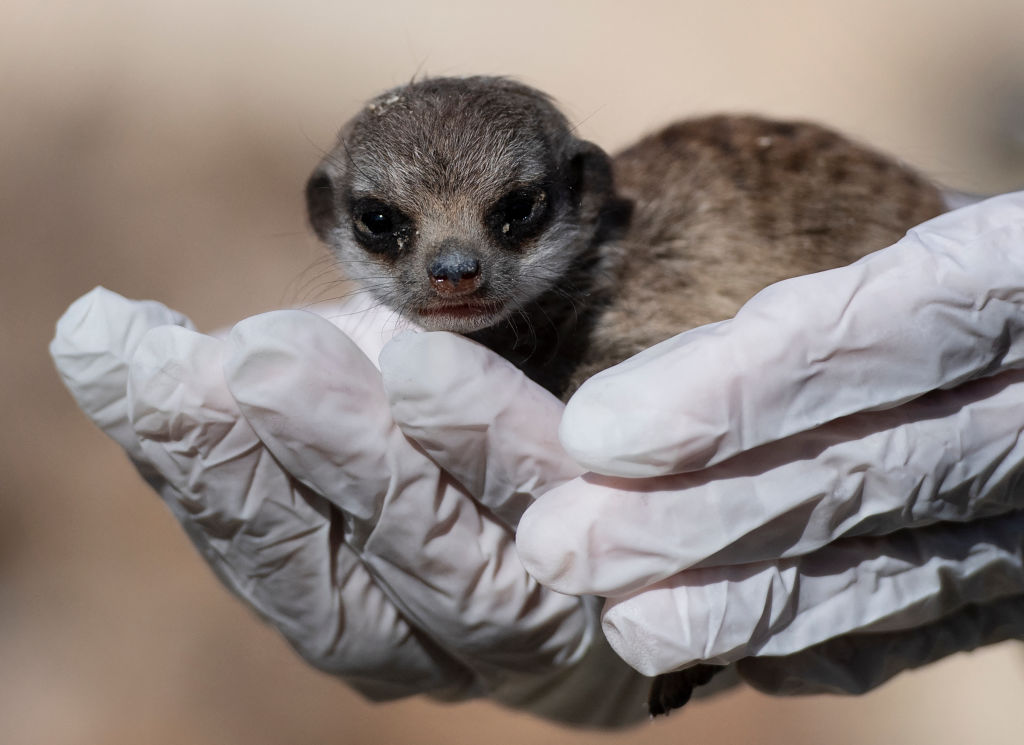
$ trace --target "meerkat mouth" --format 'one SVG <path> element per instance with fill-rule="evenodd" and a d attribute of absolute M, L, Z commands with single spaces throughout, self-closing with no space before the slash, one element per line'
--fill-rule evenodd
<path fill-rule="evenodd" d="M 435 303 L 419 308 L 417 313 L 426 324 L 451 330 L 464 331 L 477 330 L 488 326 L 497 321 L 503 306 L 500 302 L 480 300 L 468 300 L 460 302 L 453 302 Z"/>

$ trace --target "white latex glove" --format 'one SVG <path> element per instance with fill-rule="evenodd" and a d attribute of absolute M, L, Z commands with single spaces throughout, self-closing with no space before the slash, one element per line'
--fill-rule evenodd
<path fill-rule="evenodd" d="M 133 302 L 99 288 L 75 302 L 60 321 L 51 351 L 62 377 L 83 410 L 125 449 L 224 583 L 282 633 L 308 662 L 340 677 L 373 700 L 425 693 L 448 700 L 483 696 L 557 721 L 598 726 L 618 726 L 644 718 L 647 683 L 608 648 L 599 629 L 596 603 L 544 589 L 524 571 L 515 553 L 512 530 L 533 496 L 582 472 L 558 447 L 556 429 L 563 406 L 492 354 L 484 363 L 488 377 L 501 383 L 498 394 L 481 399 L 450 388 L 446 401 L 485 425 L 458 481 L 440 469 L 396 427 L 374 359 L 394 330 L 392 312 L 350 306 L 332 311 L 332 323 L 307 311 L 281 311 L 244 320 L 225 341 L 196 333 L 185 318 L 154 302 Z M 414 414 L 415 379 L 406 394 L 399 374 L 390 390 Z M 520 419 L 513 402 L 524 401 L 530 421 Z M 484 452 L 492 440 L 502 447 Z"/>
<path fill-rule="evenodd" d="M 602 626 L 615 649 L 636 669 L 653 675 L 701 661 L 724 664 L 742 659 L 741 675 L 773 692 L 864 691 L 903 670 L 963 649 L 1024 634 L 1024 193 L 1013 193 L 943 215 L 910 231 L 903 240 L 848 267 L 782 282 L 758 294 L 730 321 L 684 333 L 592 378 L 569 403 L 561 427 L 562 443 L 577 460 L 595 472 L 550 491 L 524 514 L 517 541 L 524 564 L 539 581 L 563 593 L 608 595 Z"/>

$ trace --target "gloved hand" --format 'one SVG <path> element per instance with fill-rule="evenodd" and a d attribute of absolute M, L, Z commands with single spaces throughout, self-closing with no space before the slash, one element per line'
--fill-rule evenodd
<path fill-rule="evenodd" d="M 473 381 L 455 381 L 443 401 L 427 398 L 417 407 L 417 379 L 397 365 L 387 392 L 410 417 L 440 404 L 460 411 L 477 428 L 458 440 L 465 449 L 457 477 L 438 468 L 394 423 L 379 371 L 372 362 L 395 331 L 392 312 L 349 306 L 333 309 L 331 322 L 309 312 L 281 311 L 245 320 L 224 341 L 196 333 L 186 318 L 154 302 L 133 302 L 99 288 L 75 302 L 60 321 L 51 351 L 62 377 L 83 410 L 125 449 L 223 582 L 281 632 L 305 659 L 376 700 L 423 693 L 450 700 L 486 696 L 510 706 L 567 723 L 612 727 L 642 719 L 648 683 L 609 649 L 599 627 L 595 600 L 560 595 L 540 586 L 521 568 L 513 541 L 514 526 L 533 496 L 582 472 L 558 447 L 556 430 L 563 406 L 500 359 L 471 344 L 468 369 L 479 369 L 495 387 L 487 397 L 470 391 Z M 463 360 L 442 350 L 434 363 L 459 374 Z"/>
<path fill-rule="evenodd" d="M 898 243 L 848 267 L 782 282 L 759 293 L 732 320 L 684 333 L 588 380 L 569 403 L 561 427 L 562 444 L 591 473 L 548 492 L 524 514 L 517 543 L 525 565 L 542 583 L 563 593 L 608 595 L 602 625 L 613 647 L 635 668 L 651 676 L 699 661 L 724 664 L 740 660 L 740 675 L 769 692 L 866 691 L 905 669 L 980 645 L 1024 634 L 1024 191 L 945 214 L 916 228 Z"/>
<path fill-rule="evenodd" d="M 381 394 L 363 356 L 325 324 L 305 313 L 271 314 L 240 325 L 228 346 L 176 329 L 154 327 L 188 322 L 157 304 L 134 304 L 98 290 L 77 303 L 63 319 L 52 349 L 67 384 L 88 414 L 124 446 L 225 582 L 273 623 L 310 662 L 341 676 L 374 699 L 427 691 L 454 699 L 487 694 L 505 703 L 563 721 L 596 724 L 623 723 L 639 717 L 646 684 L 610 658 L 594 631 L 588 601 L 570 602 L 568 611 L 540 588 L 501 570 L 512 564 L 504 541 L 446 541 L 449 532 L 493 537 L 495 522 L 506 532 L 530 498 L 578 473 L 554 441 L 553 428 L 561 408 L 500 360 L 468 342 L 442 333 L 400 338 L 385 357 L 385 382 L 395 421 L 432 458 L 449 466 L 449 475 L 411 456 L 381 407 Z M 720 569 L 683 571 L 673 599 L 693 576 L 694 594 L 708 593 L 707 613 L 729 610 L 729 616 L 705 615 L 725 639 L 746 609 L 754 613 L 749 653 L 773 654 L 755 635 L 770 637 L 795 626 L 790 638 L 801 651 L 788 658 L 755 657 L 740 662 L 747 679 L 772 690 L 864 690 L 902 669 L 962 648 L 1020 634 L 1019 560 L 989 549 L 994 522 L 977 519 L 1013 505 L 991 497 L 1011 492 L 1013 451 L 998 452 L 998 432 L 991 447 L 963 442 L 964 451 L 982 461 L 990 448 L 1008 465 L 973 476 L 958 464 L 932 478 L 922 477 L 912 505 L 923 505 L 930 486 L 950 504 L 929 517 L 926 512 L 907 525 L 954 519 L 975 520 L 977 540 L 961 530 L 947 540 L 936 527 L 914 529 L 902 543 L 928 550 L 959 547 L 965 557 L 921 554 L 919 565 L 891 563 L 900 542 L 890 539 L 845 539 L 829 544 L 830 535 L 884 532 L 903 511 L 913 518 L 918 507 L 857 511 L 857 500 L 843 502 L 841 494 L 812 497 L 786 512 L 789 502 L 758 501 L 758 494 L 698 508 L 697 518 L 717 517 L 718 522 L 655 526 L 679 529 L 679 544 L 665 550 L 665 529 L 643 536 L 652 521 L 643 511 L 658 503 L 642 494 L 658 482 L 609 482 L 589 475 L 545 497 L 522 531 L 521 549 L 535 571 L 553 582 L 588 582 L 586 554 L 595 559 L 593 577 L 600 580 L 621 559 L 626 584 L 649 552 L 652 565 L 722 564 Z M 729 425 L 702 441 L 712 443 L 704 459 L 673 461 L 659 473 L 698 467 L 741 452 L 752 472 L 732 471 L 730 481 L 772 469 L 772 446 L 782 461 L 813 457 L 804 446 L 832 453 L 828 426 L 817 431 L 825 440 L 800 440 L 815 424 L 815 407 L 773 395 L 795 375 L 808 377 L 809 402 L 859 400 L 827 386 L 864 372 L 851 364 L 838 376 L 821 372 L 820 361 L 780 369 L 769 386 L 745 406 L 743 437 L 729 441 Z M 897 598 L 909 583 L 921 590 L 902 609 L 941 611 L 887 633 L 843 634 L 843 628 L 866 628 L 869 624 L 827 628 L 838 636 L 814 645 L 813 589 L 834 570 L 834 580 L 850 591 L 822 606 L 838 614 L 863 581 L 905 576 L 912 581 L 896 587 Z M 988 282 L 981 265 L 967 265 L 963 288 L 931 288 L 901 301 L 923 315 L 922 298 L 940 297 L 939 311 L 948 315 L 952 297 L 989 298 L 976 313 L 966 310 L 952 317 L 973 317 L 992 339 L 1012 340 L 1011 313 L 991 316 L 999 296 L 1013 304 L 1010 265 Z M 1020 212 L 1019 196 L 1015 204 L 992 207 L 926 228 L 927 242 L 916 251 L 932 257 L 916 266 L 935 269 L 950 257 L 928 246 L 944 229 L 954 244 L 1019 243 L 1020 234 L 992 225 L 1007 210 Z M 852 277 L 851 284 L 873 280 L 849 296 L 852 311 L 875 302 L 865 288 L 884 288 L 878 277 L 915 273 L 913 250 Z M 933 413 L 912 408 L 938 396 L 933 394 L 913 404 L 896 421 L 846 432 L 839 426 L 833 436 L 855 448 L 891 424 L 891 440 L 915 435 L 914 422 Z M 946 371 L 964 369 L 963 379 L 997 371 L 998 348 L 968 349 L 948 361 L 925 340 L 920 353 L 934 352 Z M 343 315 L 335 319 L 372 359 L 391 332 L 376 317 Z M 641 627 L 640 643 L 655 638 L 633 661 L 665 648 L 679 652 L 678 640 L 660 633 L 688 620 L 675 606 L 666 620 L 653 612 L 654 626 Z M 760 330 L 754 313 L 750 348 L 721 346 L 731 335 L 729 323 L 690 333 L 678 347 L 703 338 L 726 354 L 757 352 Z M 679 445 L 680 427 L 668 427 L 668 448 L 657 439 L 622 458 L 598 452 L 626 474 L 630 468 Z M 685 530 L 703 536 L 734 533 L 737 542 L 699 562 L 687 559 Z M 729 522 L 748 513 L 763 518 L 750 532 L 763 567 L 740 567 L 743 527 L 756 521 Z M 791 434 L 770 417 L 757 429 L 759 406 L 785 413 L 794 437 L 747 453 L 755 444 Z M 790 582 L 766 589 L 789 592 L 790 604 L 777 613 L 757 580 L 759 576 Z M 791 326 L 780 351 L 795 350 L 797 359 L 817 347 Z M 615 611 L 631 604 L 616 599 L 604 621 L 623 654 L 631 655 L 615 625 Z M 985 602 L 963 607 L 957 600 L 979 583 L 990 591 Z M 616 420 L 606 434 L 613 437 L 641 392 L 630 390 L 626 409 L 610 409 Z M 896 391 L 906 369 L 897 364 L 885 390 Z M 630 369 L 674 346 L 670 343 L 617 370 Z M 719 381 L 709 367 L 702 395 L 713 394 Z M 598 512 L 624 522 L 595 529 Z M 860 337 L 873 331 L 868 317 L 858 310 Z M 798 549 L 813 544 L 816 529 L 823 550 L 802 555 Z M 825 306 L 836 299 L 830 285 L 817 293 Z M 1002 362 L 1016 365 L 1013 343 L 1007 343 Z M 424 494 L 446 509 L 423 511 Z M 854 461 L 873 467 L 870 446 Z M 578 505 L 579 488 L 585 488 L 593 505 Z M 857 410 L 824 407 L 835 418 Z M 770 559 L 779 556 L 800 558 L 790 565 Z M 580 536 L 590 532 L 588 545 L 578 552 Z M 976 332 L 967 326 L 959 331 L 969 341 Z M 775 346 L 766 344 L 760 357 L 771 356 Z M 956 385 L 955 374 L 935 384 Z M 794 619 L 810 620 L 809 634 Z M 738 417 L 734 411 L 725 411 L 727 425 Z M 988 584 L 991 577 L 1006 579 L 1002 586 Z M 703 659 L 724 661 L 732 657 L 704 655 Z M 682 664 L 702 655 L 683 653 Z M 654 509 L 653 523 L 668 514 Z M 916 450 L 906 439 L 907 459 Z M 690 609 L 699 624 L 701 607 Z M 959 570 L 981 567 L 973 576 Z M 945 572 L 940 588 L 934 576 Z M 467 494 L 479 497 L 480 510 Z M 682 521 L 695 516 L 683 509 Z M 876 337 L 874 349 L 886 349 Z"/>

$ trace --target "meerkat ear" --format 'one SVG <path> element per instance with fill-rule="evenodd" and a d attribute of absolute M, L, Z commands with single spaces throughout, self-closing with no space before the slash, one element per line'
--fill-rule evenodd
<path fill-rule="evenodd" d="M 329 235 L 338 225 L 338 211 L 336 201 L 336 191 L 334 181 L 326 169 L 321 164 L 313 173 L 307 182 L 305 190 L 307 213 L 310 224 L 321 241 L 327 243 Z"/>
<path fill-rule="evenodd" d="M 606 200 L 614 194 L 614 184 L 610 158 L 600 147 L 588 141 L 579 140 L 575 143 L 575 147 L 569 163 L 568 182 L 575 206 L 586 211 L 590 208 L 599 208 Z"/>
<path fill-rule="evenodd" d="M 595 234 L 599 240 L 614 238 L 630 223 L 633 206 L 632 202 L 616 194 L 611 159 L 600 147 L 587 141 L 579 141 L 569 164 L 569 187 L 574 207 L 579 211 L 581 222 L 597 225 Z"/>

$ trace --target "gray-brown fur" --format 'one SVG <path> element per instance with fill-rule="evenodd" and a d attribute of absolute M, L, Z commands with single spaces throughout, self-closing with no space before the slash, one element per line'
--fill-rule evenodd
<path fill-rule="evenodd" d="M 492 347 L 563 398 L 588 376 L 689 327 L 729 317 L 760 288 L 784 278 L 844 265 L 899 238 L 907 228 L 939 213 L 944 208 L 937 188 L 897 162 L 814 124 L 770 121 L 754 117 L 716 116 L 672 124 L 610 159 L 597 147 L 573 136 L 569 124 L 545 95 L 509 80 L 492 78 L 430 79 L 382 94 L 347 124 L 306 188 L 311 220 L 319 236 L 334 250 L 345 273 L 385 303 L 429 328 L 461 331 Z M 427 262 L 452 247 L 481 261 L 481 285 L 473 297 L 503 303 L 500 313 L 479 312 L 471 318 L 423 318 L 417 309 L 438 297 L 428 276 Z M 538 184 L 549 191 L 549 212 L 539 233 L 516 245 L 504 244 L 487 224 L 487 213 L 509 190 Z M 370 253 L 354 239 L 352 194 L 370 195 L 399 208 L 411 219 L 397 252 Z"/>
<path fill-rule="evenodd" d="M 511 360 L 541 385 L 564 399 L 593 374 L 688 328 L 729 317 L 758 290 L 784 278 L 841 266 L 894 242 L 910 227 L 943 211 L 942 195 L 931 183 L 897 162 L 814 124 L 772 121 L 750 116 L 714 116 L 672 124 L 610 159 L 598 147 L 575 137 L 569 124 L 545 95 L 507 79 L 430 79 L 384 93 L 346 125 L 306 187 L 310 217 L 317 234 L 333 249 L 345 273 L 389 306 L 427 327 L 464 332 Z M 693 681 L 685 674 L 661 677 L 658 689 L 682 687 L 651 706 L 669 706 L 688 695 Z M 398 224 L 387 245 L 366 241 L 368 228 L 360 215 L 378 226 Z M 403 217 L 382 222 L 365 207 L 367 198 Z M 530 207 L 526 231 L 503 220 Z"/>

